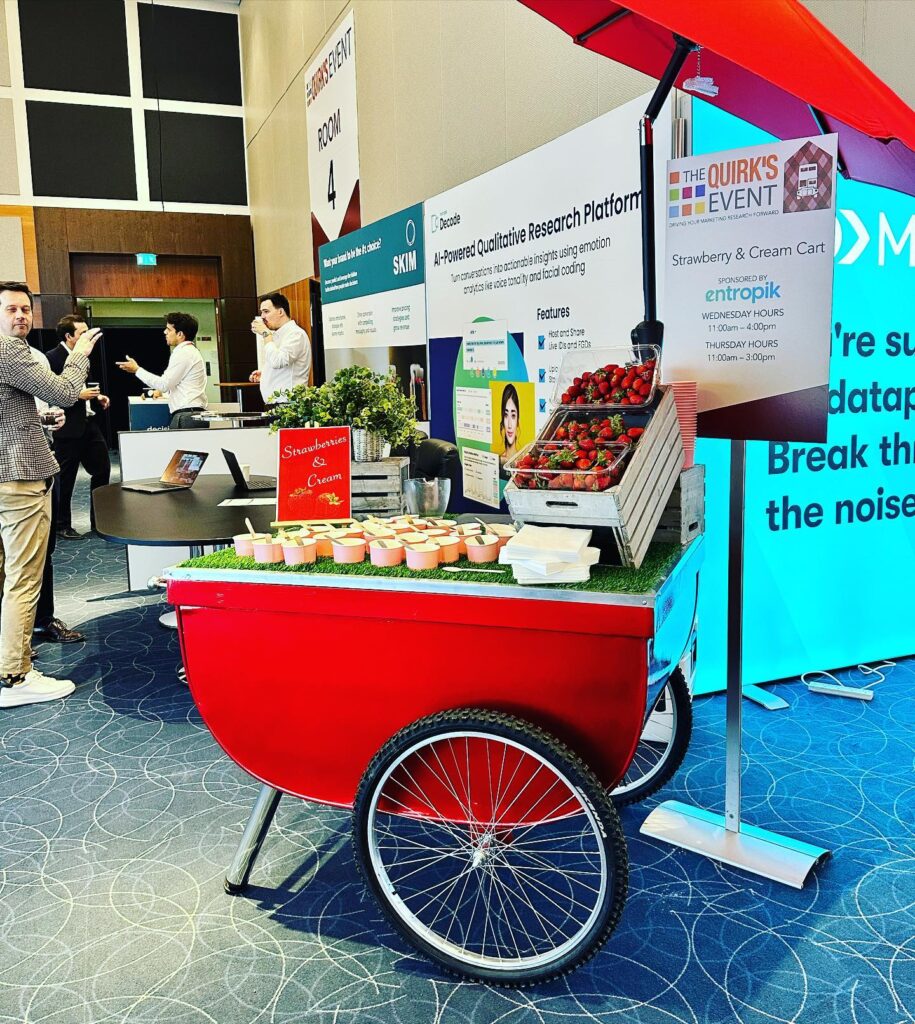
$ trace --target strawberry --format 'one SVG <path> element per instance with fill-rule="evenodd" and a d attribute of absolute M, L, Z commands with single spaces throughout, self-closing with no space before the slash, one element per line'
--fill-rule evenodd
<path fill-rule="evenodd" d="M 610 391 L 610 384 L 603 380 L 598 386 L 598 390 L 601 395 L 606 396 Z"/>
<path fill-rule="evenodd" d="M 579 395 L 575 400 L 575 404 L 581 405 L 586 404 L 587 398 L 583 395 Z"/>
<path fill-rule="evenodd" d="M 587 470 L 591 468 L 591 460 L 586 457 L 584 458 L 579 458 L 576 463 L 576 468 L 580 470 Z"/>
<path fill-rule="evenodd" d="M 564 392 L 561 397 L 561 404 L 571 404 L 571 397 L 568 392 Z"/>
<path fill-rule="evenodd" d="M 588 452 L 592 451 L 596 446 L 596 444 L 594 440 L 588 437 L 584 437 L 580 442 L 579 447 L 585 451 Z"/>
<path fill-rule="evenodd" d="M 557 428 L 554 436 L 558 440 L 563 440 L 567 438 L 569 433 L 566 427 L 561 426 Z"/>
<path fill-rule="evenodd" d="M 634 440 L 639 438 L 644 432 L 645 428 L 639 427 L 633 427 L 628 429 L 626 433 L 628 437 Z"/>

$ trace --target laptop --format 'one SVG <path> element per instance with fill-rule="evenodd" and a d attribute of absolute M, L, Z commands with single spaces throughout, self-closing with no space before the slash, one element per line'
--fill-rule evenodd
<path fill-rule="evenodd" d="M 208 456 L 208 453 L 179 450 L 175 452 L 159 480 L 144 480 L 122 483 L 121 490 L 145 493 L 162 493 L 179 490 L 188 489 L 193 486 Z"/>
<path fill-rule="evenodd" d="M 277 478 L 266 476 L 252 476 L 246 481 L 240 465 L 236 456 L 233 452 L 221 449 L 226 462 L 238 490 L 248 492 L 268 490 L 275 490 L 277 486 Z"/>

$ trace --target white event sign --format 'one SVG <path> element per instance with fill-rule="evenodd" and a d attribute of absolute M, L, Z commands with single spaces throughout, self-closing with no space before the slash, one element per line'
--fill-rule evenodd
<path fill-rule="evenodd" d="M 837 136 L 829 135 L 767 144 L 669 161 L 664 207 L 667 215 L 663 379 L 698 381 L 699 435 L 762 440 L 825 440 L 831 328 Z"/>
<path fill-rule="evenodd" d="M 359 194 L 359 167 L 354 15 L 351 11 L 329 38 L 305 73 L 309 181 L 313 230 L 316 250 L 319 244 L 337 239 L 341 234 L 360 225 Z"/>

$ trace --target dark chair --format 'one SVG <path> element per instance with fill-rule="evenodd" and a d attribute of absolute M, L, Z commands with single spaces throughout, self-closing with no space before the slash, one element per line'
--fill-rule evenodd
<path fill-rule="evenodd" d="M 462 468 L 457 447 L 453 443 L 433 438 L 425 438 L 416 443 L 412 443 L 406 448 L 392 451 L 392 455 L 406 455 L 410 458 L 409 476 L 413 478 L 422 477 L 427 479 L 446 478 L 451 481 L 451 495 L 458 498 L 462 493 Z"/>

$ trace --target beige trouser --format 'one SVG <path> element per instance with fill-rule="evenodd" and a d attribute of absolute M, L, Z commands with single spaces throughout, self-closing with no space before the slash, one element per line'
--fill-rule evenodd
<path fill-rule="evenodd" d="M 51 480 L 28 482 L 0 482 L 0 587 L 2 591 L 2 608 L 0 612 L 0 675 L 4 676 L 28 672 L 31 667 L 31 640 L 47 548 L 51 517 Z"/>

